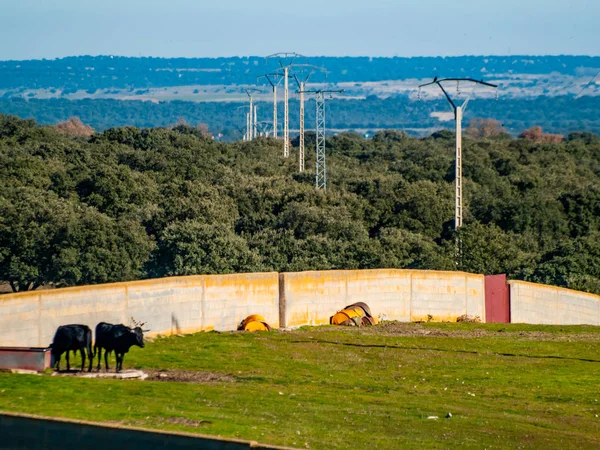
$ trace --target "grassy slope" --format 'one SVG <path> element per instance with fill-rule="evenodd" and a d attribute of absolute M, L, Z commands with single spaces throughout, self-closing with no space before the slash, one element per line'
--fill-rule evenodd
<path fill-rule="evenodd" d="M 0 409 L 99 421 L 108 421 L 147 427 L 180 430 L 257 440 L 262 442 L 316 448 L 600 448 L 600 359 L 600 329 L 591 327 L 552 327 L 515 325 L 433 324 L 387 324 L 369 330 L 361 329 L 306 328 L 293 332 L 257 333 L 202 333 L 188 336 L 157 339 L 142 350 L 135 348 L 125 357 L 125 366 L 130 368 L 202 371 L 233 375 L 237 382 L 192 383 L 106 380 L 0 374 Z M 212 421 L 193 428 L 176 421 L 181 417 L 194 421 Z M 430 415 L 440 416 L 440 420 L 427 420 Z M 448 411 L 454 415 L 449 419 L 443 418 Z"/>

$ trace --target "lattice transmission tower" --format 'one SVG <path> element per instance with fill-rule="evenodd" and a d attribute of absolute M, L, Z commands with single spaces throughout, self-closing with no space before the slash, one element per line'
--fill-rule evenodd
<path fill-rule="evenodd" d="M 306 90 L 301 92 L 315 94 L 316 108 L 316 177 L 315 182 L 316 188 L 325 190 L 327 186 L 326 150 L 325 148 L 326 144 L 325 137 L 326 132 L 325 107 L 325 94 L 341 93 L 345 92 L 342 90 Z"/>
<path fill-rule="evenodd" d="M 315 96 L 316 106 L 316 185 L 317 189 L 326 189 L 327 179 L 326 168 L 325 135 L 325 99 L 323 91 L 318 91 Z"/>

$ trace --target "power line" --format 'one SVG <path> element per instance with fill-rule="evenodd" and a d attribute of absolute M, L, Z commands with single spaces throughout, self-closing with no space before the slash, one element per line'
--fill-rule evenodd
<path fill-rule="evenodd" d="M 579 98 L 579 97 L 586 88 L 589 87 L 600 74 L 600 70 L 599 70 L 586 85 L 585 84 L 574 98 L 575 99 Z"/>

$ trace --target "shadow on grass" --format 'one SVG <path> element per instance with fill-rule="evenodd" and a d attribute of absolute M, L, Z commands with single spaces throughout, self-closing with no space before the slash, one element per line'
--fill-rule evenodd
<path fill-rule="evenodd" d="M 316 339 L 309 340 L 299 340 L 289 341 L 293 344 L 304 343 L 316 343 L 334 345 L 338 345 L 354 347 L 371 348 L 380 348 L 404 350 L 424 350 L 453 353 L 460 353 L 478 355 L 484 355 L 484 354 L 476 351 L 462 350 L 455 350 L 425 347 L 415 347 L 391 345 L 379 344 L 365 344 L 331 341 Z M 548 355 L 533 355 L 510 353 L 489 352 L 489 354 L 508 357 L 517 357 L 535 359 L 548 359 L 569 360 L 585 362 L 600 363 L 600 360 L 581 358 L 567 357 Z"/>

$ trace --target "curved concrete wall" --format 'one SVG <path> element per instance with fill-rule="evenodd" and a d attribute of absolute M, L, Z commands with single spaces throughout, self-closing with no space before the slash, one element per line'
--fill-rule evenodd
<path fill-rule="evenodd" d="M 327 324 L 334 313 L 347 305 L 360 301 L 368 304 L 373 314 L 392 320 L 408 321 L 427 320 L 430 314 L 435 321 L 455 321 L 457 317 L 466 314 L 485 319 L 484 276 L 459 272 L 428 271 L 393 269 L 375 269 L 373 270 L 355 270 L 303 272 L 281 274 L 284 286 L 282 290 L 285 297 L 285 326 L 293 326 Z"/>
<path fill-rule="evenodd" d="M 518 323 L 567 325 L 587 324 L 592 325 L 600 325 L 600 296 L 583 292 L 547 285 L 518 281 L 509 281 L 511 309 L 511 322 Z"/>
<path fill-rule="evenodd" d="M 375 316 L 393 320 L 408 321 L 428 320 L 429 315 L 436 321 L 454 321 L 463 314 L 477 316 L 486 321 L 484 276 L 460 272 L 378 269 L 282 273 L 258 273 L 177 277 L 29 292 L 0 296 L 0 346 L 48 346 L 58 326 L 71 323 L 87 324 L 92 330 L 98 322 L 128 323 L 131 315 L 152 329 L 151 335 L 160 334 L 167 335 L 209 330 L 235 330 L 240 321 L 250 314 L 261 314 L 273 327 L 326 324 L 334 313 L 349 304 L 360 301 L 367 303 Z M 600 296 L 555 287 L 510 280 L 512 322 L 564 324 L 600 324 Z"/>
<path fill-rule="evenodd" d="M 58 326 L 66 324 L 86 324 L 93 330 L 98 322 L 121 323 L 128 324 L 132 315 L 136 320 L 146 322 L 151 331 L 150 335 L 162 334 L 167 335 L 207 330 L 235 330 L 240 321 L 250 314 L 262 314 L 269 323 L 277 325 L 279 316 L 278 273 L 253 273 L 248 274 L 191 276 L 177 277 L 29 292 L 0 296 L 0 346 L 46 346 L 50 344 Z"/>

